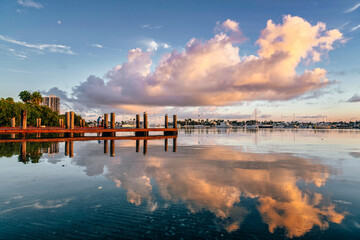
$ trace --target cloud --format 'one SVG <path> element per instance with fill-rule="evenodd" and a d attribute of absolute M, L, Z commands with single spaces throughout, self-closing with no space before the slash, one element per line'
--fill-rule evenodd
<path fill-rule="evenodd" d="M 166 49 L 170 48 L 170 45 L 166 43 L 161 43 L 161 42 L 159 43 L 152 39 L 147 39 L 149 40 L 145 40 L 144 42 L 147 47 L 147 51 L 156 51 L 160 48 L 162 48 Z"/>
<path fill-rule="evenodd" d="M 52 53 L 56 53 L 71 54 L 75 54 L 71 49 L 69 46 L 60 45 L 52 44 L 31 44 L 23 41 L 19 41 L 6 36 L 0 35 L 0 40 L 25 47 L 35 49 Z"/>
<path fill-rule="evenodd" d="M 358 29 L 359 27 L 360 29 L 360 24 L 350 29 L 350 32 L 352 32 Z"/>
<path fill-rule="evenodd" d="M 160 25 L 155 25 L 155 26 L 148 24 L 143 25 L 139 26 L 144 29 L 159 29 L 163 27 Z"/>
<path fill-rule="evenodd" d="M 28 7 L 38 9 L 43 8 L 43 5 L 40 3 L 30 0 L 18 0 L 17 3 L 25 7 Z"/>
<path fill-rule="evenodd" d="M 57 24 L 62 24 L 62 22 L 63 21 L 59 20 L 58 19 Z"/>
<path fill-rule="evenodd" d="M 333 49 L 334 42 L 340 42 L 344 40 L 342 35 L 337 29 L 327 30 L 325 24 L 320 22 L 314 25 L 299 17 L 286 15 L 282 23 L 276 24 L 270 19 L 256 43 L 259 47 L 257 54 L 244 57 L 240 56 L 240 49 L 238 44 L 245 39 L 241 33 L 238 23 L 230 20 L 217 24 L 218 33 L 212 38 L 208 40 L 191 39 L 186 45 L 185 49 L 180 52 L 176 50 L 163 55 L 157 66 L 153 67 L 151 52 L 145 52 L 138 48 L 129 50 L 127 62 L 116 66 L 106 74 L 106 80 L 95 76 L 89 76 L 87 80 L 74 87 L 72 93 L 77 102 L 81 102 L 86 108 L 116 107 L 120 108 L 124 105 L 141 106 L 221 106 L 237 104 L 243 101 L 264 100 L 286 100 L 296 98 L 308 92 L 323 88 L 331 83 L 326 77 L 326 70 L 321 68 L 306 70 L 298 76 L 296 69 L 300 62 L 320 62 L 322 55 Z M 150 43 L 147 50 L 155 50 L 159 48 L 159 44 L 154 41 Z"/>
<path fill-rule="evenodd" d="M 344 13 L 350 13 L 354 11 L 358 8 L 360 7 L 360 3 L 357 3 L 357 4 L 350 8 L 344 11 Z"/>
<path fill-rule="evenodd" d="M 355 95 L 351 97 L 351 98 L 346 101 L 348 102 L 360 102 L 360 95 L 359 94 L 355 94 Z"/>
<path fill-rule="evenodd" d="M 104 48 L 104 46 L 100 44 L 91 44 L 90 46 L 98 48 Z"/>

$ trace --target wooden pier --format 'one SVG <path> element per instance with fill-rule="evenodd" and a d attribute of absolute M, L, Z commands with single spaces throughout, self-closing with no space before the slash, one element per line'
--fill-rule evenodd
<path fill-rule="evenodd" d="M 148 114 L 144 113 L 143 118 L 143 126 L 141 129 L 140 120 L 140 115 L 136 115 L 136 128 L 115 128 L 115 113 L 110 113 L 110 125 L 108 120 L 109 114 L 104 114 L 104 119 L 102 127 L 85 127 L 85 122 L 82 118 L 78 127 L 74 125 L 74 112 L 67 112 L 65 115 L 65 120 L 66 124 L 64 125 L 62 119 L 59 123 L 59 127 L 47 127 L 41 126 L 41 118 L 37 119 L 37 127 L 27 127 L 27 112 L 23 110 L 21 114 L 21 122 L 19 127 L 15 127 L 15 121 L 11 121 L 11 127 L 0 127 L 0 134 L 21 134 L 24 139 L 26 134 L 30 134 L 34 133 L 38 134 L 45 133 L 55 133 L 64 134 L 67 136 L 75 134 L 96 133 L 100 134 L 104 137 L 109 136 L 115 137 L 117 132 L 130 132 L 135 133 L 135 137 L 144 137 L 149 136 L 149 132 L 163 132 L 163 136 L 175 136 L 178 134 L 177 123 L 177 117 L 175 114 L 173 117 L 173 127 L 169 129 L 168 118 L 167 114 L 165 117 L 164 128 L 148 128 L 148 122 L 147 115 Z"/>

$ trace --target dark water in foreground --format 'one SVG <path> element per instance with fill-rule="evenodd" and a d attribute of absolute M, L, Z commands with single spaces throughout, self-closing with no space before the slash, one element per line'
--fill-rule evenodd
<path fill-rule="evenodd" d="M 65 143 L 27 143 L 28 154 L 25 161 L 19 155 L 20 143 L 0 143 L 0 239 L 78 239 L 111 238 L 134 239 L 140 238 L 155 239 L 281 239 L 292 238 L 313 239 L 360 239 L 360 131 L 326 130 L 322 131 L 300 130 L 246 132 L 212 130 L 180 131 L 175 152 L 173 152 L 173 140 L 168 140 L 168 151 L 164 152 L 164 140 L 147 140 L 147 152 L 143 154 L 143 141 L 140 141 L 140 150 L 136 153 L 136 140 L 115 141 L 115 156 L 110 158 L 110 149 L 104 147 L 104 141 L 73 142 L 74 157 L 65 156 Z"/>

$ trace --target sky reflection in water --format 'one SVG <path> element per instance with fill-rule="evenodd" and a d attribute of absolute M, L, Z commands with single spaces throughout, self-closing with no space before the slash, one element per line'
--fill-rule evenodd
<path fill-rule="evenodd" d="M 169 147 L 168 153 L 164 151 L 164 140 L 147 141 L 147 155 L 142 151 L 136 152 L 136 141 L 116 141 L 115 146 L 115 157 L 110 157 L 108 150 L 104 150 L 104 142 L 74 142 L 74 158 L 64 157 L 65 143 L 59 143 L 59 153 L 51 154 L 44 153 L 38 164 L 25 165 L 15 160 L 15 156 L 9 159 L 1 158 L 1 204 L 0 215 L 2 219 L 15 219 L 21 216 L 23 211 L 39 209 L 51 211 L 57 217 L 56 209 L 76 209 L 76 200 L 91 194 L 92 190 L 85 190 L 91 185 L 97 185 L 97 191 L 102 191 L 102 197 L 95 206 L 104 207 L 102 202 L 115 191 L 120 191 L 126 198 L 127 204 L 119 203 L 118 207 L 138 209 L 138 214 L 143 217 L 147 214 L 165 213 L 173 206 L 179 206 L 177 211 L 188 212 L 189 223 L 193 217 L 211 212 L 214 229 L 210 229 L 210 235 L 205 236 L 195 231 L 186 236 L 202 237 L 207 238 L 226 233 L 225 237 L 240 237 L 247 230 L 250 224 L 257 223 L 259 230 L 252 235 L 258 237 L 312 237 L 333 231 L 337 235 L 353 237 L 360 233 L 359 193 L 355 189 L 359 188 L 359 178 L 357 174 L 359 167 L 360 150 L 358 146 L 360 135 L 357 131 L 262 131 L 258 132 L 203 130 L 181 131 L 177 144 L 177 152 L 172 152 L 173 140 L 168 139 Z M 53 189 L 60 185 L 59 199 L 54 200 Z M 65 217 L 57 223 L 77 218 L 68 212 Z M 91 211 L 92 206 L 85 201 L 82 207 L 85 211 Z M 169 229 L 181 227 L 175 223 L 168 222 Z M 6 228 L 1 228 L 0 236 L 7 236 Z M 150 231 L 143 233 L 143 237 L 152 236 Z M 118 203 L 114 201 L 110 205 L 115 209 Z M 183 237 L 180 232 L 172 237 Z M 36 186 L 28 182 L 31 178 Z M 260 218 L 262 225 L 258 223 L 256 218 Z M 160 233 L 159 237 L 168 237 Z M 205 228 L 205 223 L 199 229 Z M 143 149 L 143 142 L 139 146 Z"/>

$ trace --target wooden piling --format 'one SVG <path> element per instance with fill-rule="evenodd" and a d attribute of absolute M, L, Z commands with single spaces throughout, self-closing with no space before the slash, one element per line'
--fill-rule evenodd
<path fill-rule="evenodd" d="M 144 129 L 147 129 L 148 128 L 148 124 L 147 113 L 144 113 L 143 116 L 144 125 Z"/>
<path fill-rule="evenodd" d="M 115 129 L 115 113 L 110 113 L 110 127 L 111 129 Z"/>
<path fill-rule="evenodd" d="M 139 152 L 140 145 L 140 141 L 138 140 L 136 140 L 136 152 Z"/>
<path fill-rule="evenodd" d="M 147 153 L 147 140 L 144 140 L 143 143 L 143 154 L 146 155 Z"/>
<path fill-rule="evenodd" d="M 173 115 L 173 128 L 177 128 L 177 115 Z"/>
<path fill-rule="evenodd" d="M 75 124 L 74 126 L 75 120 L 75 114 L 72 110 L 70 113 L 70 129 L 74 129 L 74 128 Z"/>
<path fill-rule="evenodd" d="M 166 128 L 168 128 L 168 116 L 166 113 L 165 117 L 165 121 L 164 126 Z"/>
<path fill-rule="evenodd" d="M 70 152 L 69 155 L 70 158 L 73 158 L 74 154 L 74 144 L 73 143 L 75 142 L 71 141 L 69 143 L 70 146 L 69 147 Z"/>
<path fill-rule="evenodd" d="M 104 129 L 108 129 L 108 118 L 109 114 L 104 114 L 104 126 L 103 124 L 104 128 Z"/>
<path fill-rule="evenodd" d="M 164 142 L 165 148 L 164 149 L 166 153 L 168 150 L 168 139 L 163 140 L 166 142 Z"/>
<path fill-rule="evenodd" d="M 115 157 L 115 141 L 114 140 L 110 140 L 110 157 Z"/>
<path fill-rule="evenodd" d="M 11 126 L 12 128 L 16 127 L 15 118 L 13 118 L 15 117 L 11 118 Z"/>
<path fill-rule="evenodd" d="M 66 129 L 70 129 L 70 112 L 66 112 L 65 114 L 66 120 Z"/>
<path fill-rule="evenodd" d="M 27 159 L 26 148 L 26 144 L 28 143 L 24 142 L 21 142 L 20 145 L 20 157 L 21 161 L 26 161 Z"/>
<path fill-rule="evenodd" d="M 174 138 L 173 141 L 173 152 L 177 152 L 177 138 Z"/>
<path fill-rule="evenodd" d="M 140 128 L 140 116 L 138 113 L 136 116 L 136 128 Z"/>
<path fill-rule="evenodd" d="M 104 154 L 107 154 L 108 152 L 108 140 L 104 140 Z"/>
<path fill-rule="evenodd" d="M 20 123 L 21 129 L 26 129 L 27 127 L 27 111 L 25 110 L 21 110 L 21 125 Z"/>
<path fill-rule="evenodd" d="M 41 127 L 41 118 L 38 118 L 37 121 L 36 127 L 37 125 L 37 127 Z"/>
<path fill-rule="evenodd" d="M 70 150 L 69 145 L 70 145 L 68 141 L 66 141 L 65 144 L 65 156 L 69 156 L 69 148 Z"/>

